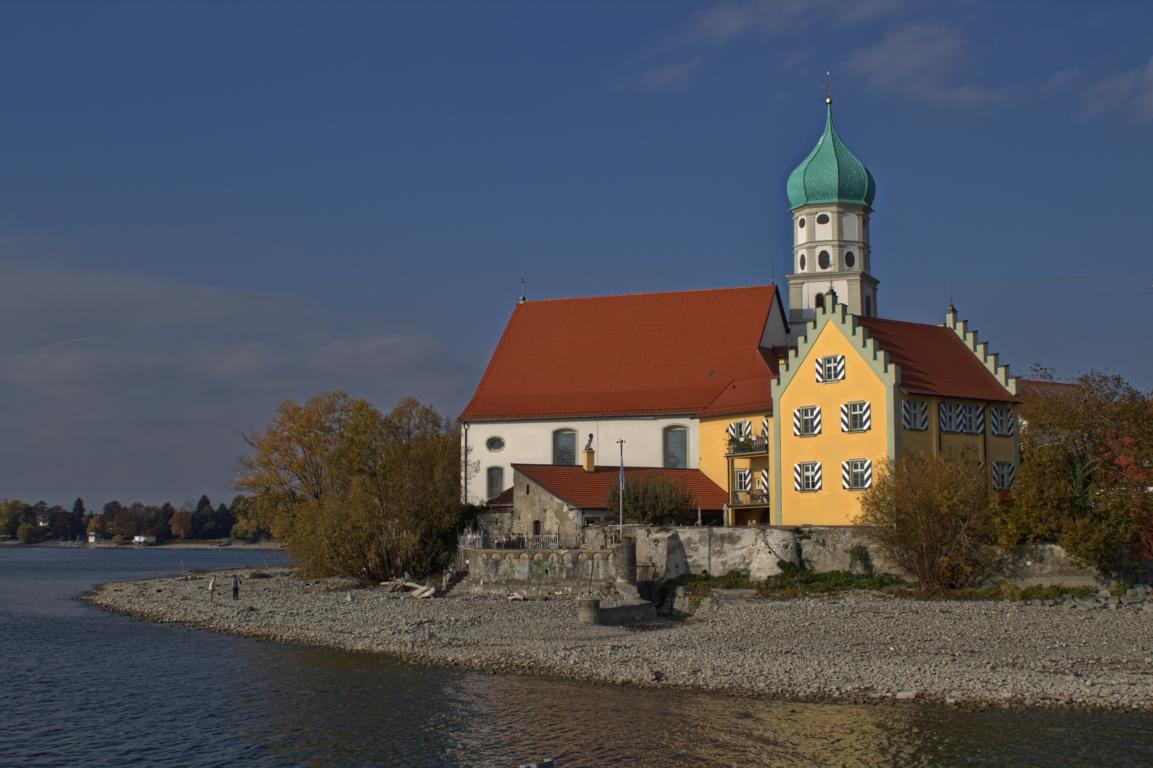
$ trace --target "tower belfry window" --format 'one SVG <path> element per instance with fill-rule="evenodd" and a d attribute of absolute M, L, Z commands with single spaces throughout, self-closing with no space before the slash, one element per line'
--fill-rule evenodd
<path fill-rule="evenodd" d="M 817 224 L 822 224 L 820 225 L 828 224 L 830 220 L 828 215 L 823 213 L 818 215 L 816 220 Z"/>
<path fill-rule="evenodd" d="M 815 297 L 815 308 L 820 309 L 824 308 L 825 304 L 824 294 L 818 293 Z"/>
<path fill-rule="evenodd" d="M 855 264 L 856 259 L 853 251 L 846 251 L 844 257 L 844 262 L 847 267 L 852 268 Z"/>
<path fill-rule="evenodd" d="M 820 269 L 825 270 L 829 269 L 831 262 L 831 258 L 829 252 L 826 250 L 821 250 L 818 255 L 818 265 Z"/>
<path fill-rule="evenodd" d="M 803 272 L 806 268 L 806 257 L 804 253 L 801 253 L 799 257 L 799 270 Z"/>

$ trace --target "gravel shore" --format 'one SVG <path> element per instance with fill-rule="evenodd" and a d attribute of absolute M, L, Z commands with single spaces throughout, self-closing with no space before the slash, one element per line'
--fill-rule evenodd
<path fill-rule="evenodd" d="M 241 570 L 241 600 L 232 601 L 226 591 L 232 571 L 216 574 L 216 594 L 210 598 L 208 573 L 104 585 L 86 599 L 106 609 L 149 620 L 274 640 L 388 654 L 413 662 L 513 673 L 536 674 L 605 683 L 679 687 L 804 700 L 919 700 L 970 706 L 1125 708 L 1153 710 L 1153 602 L 1081 601 L 1052 605 L 994 602 L 917 601 L 867 593 L 787 600 L 710 599 L 692 619 L 660 621 L 632 629 L 578 624 L 576 601 L 565 599 L 515 602 L 493 597 L 458 596 L 421 600 L 379 589 L 361 589 L 348 580 L 297 580 L 288 569 L 271 569 L 257 575 Z"/>

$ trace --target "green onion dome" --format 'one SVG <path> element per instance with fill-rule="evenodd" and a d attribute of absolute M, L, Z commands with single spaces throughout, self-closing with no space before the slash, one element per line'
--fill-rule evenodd
<path fill-rule="evenodd" d="M 867 169 L 849 150 L 841 140 L 834 129 L 829 105 L 824 132 L 814 148 L 789 176 L 787 183 L 787 193 L 792 210 L 805 205 L 827 203 L 850 203 L 871 206 L 875 195 L 875 181 Z"/>

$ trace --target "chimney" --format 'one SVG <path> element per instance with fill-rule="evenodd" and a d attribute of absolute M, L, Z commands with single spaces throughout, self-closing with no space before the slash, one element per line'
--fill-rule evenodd
<path fill-rule="evenodd" d="M 588 442 L 583 451 L 583 461 L 582 465 L 585 472 L 594 472 L 596 467 L 595 462 L 595 451 L 592 447 L 593 440 L 593 436 L 590 432 Z"/>

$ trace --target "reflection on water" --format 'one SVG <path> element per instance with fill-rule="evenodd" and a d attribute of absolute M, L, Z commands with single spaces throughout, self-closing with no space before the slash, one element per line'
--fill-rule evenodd
<path fill-rule="evenodd" d="M 546 757 L 556 757 L 558 768 L 577 766 L 881 765 L 967 766 L 1054 765 L 1153 765 L 1153 715 L 1124 713 L 961 711 L 935 707 L 796 704 L 664 690 L 603 687 L 557 681 L 408 666 L 379 656 L 281 645 L 132 621 L 77 602 L 71 598 L 101 581 L 180 572 L 181 568 L 263 566 L 283 561 L 282 555 L 259 552 L 98 551 L 0 548 L 0 641 L 7 667 L 0 684 L 0 711 L 5 712 L 6 734 L 0 741 L 0 765 L 256 765 L 511 766 Z"/>

